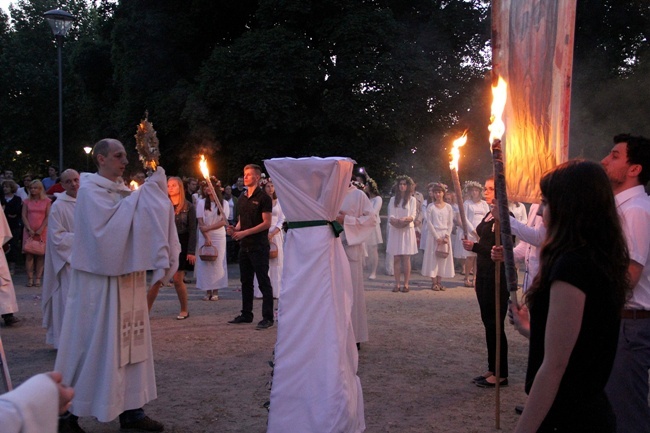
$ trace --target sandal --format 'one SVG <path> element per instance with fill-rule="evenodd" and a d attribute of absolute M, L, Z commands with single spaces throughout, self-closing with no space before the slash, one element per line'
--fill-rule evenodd
<path fill-rule="evenodd" d="M 26 287 L 33 287 L 33 285 L 34 285 L 32 280 L 29 280 L 26 285 Z"/>
<path fill-rule="evenodd" d="M 218 301 L 219 298 L 218 295 L 212 295 L 210 299 L 208 300 L 213 301 Z"/>
<path fill-rule="evenodd" d="M 439 285 L 434 283 L 435 284 L 432 284 L 431 290 L 436 291 L 440 291 L 440 287 Z"/>
<path fill-rule="evenodd" d="M 187 319 L 190 315 L 190 314 L 188 311 L 186 315 L 182 315 L 180 314 L 175 318 L 178 320 L 183 320 Z"/>
<path fill-rule="evenodd" d="M 439 284 L 438 287 L 439 287 L 439 291 L 444 291 L 446 290 L 444 286 L 441 284 Z"/>
<path fill-rule="evenodd" d="M 465 279 L 464 282 L 464 286 L 467 287 L 473 287 L 473 283 L 468 279 Z"/>
<path fill-rule="evenodd" d="M 41 285 L 41 281 L 40 279 L 36 279 L 34 285 L 34 287 L 40 287 Z"/>
<path fill-rule="evenodd" d="M 404 293 L 408 293 L 410 289 L 409 290 L 409 286 L 405 285 L 402 289 L 403 294 Z"/>
<path fill-rule="evenodd" d="M 400 291 L 400 287 L 399 286 L 395 286 L 392 290 L 392 292 L 394 292 L 395 293 Z"/>
<path fill-rule="evenodd" d="M 207 295 L 203 297 L 202 300 L 205 301 L 210 301 L 212 299 L 212 295 Z"/>

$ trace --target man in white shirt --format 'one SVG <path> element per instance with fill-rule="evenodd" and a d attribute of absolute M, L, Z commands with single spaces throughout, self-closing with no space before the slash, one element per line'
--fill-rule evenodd
<path fill-rule="evenodd" d="M 109 422 L 119 416 L 121 431 L 163 431 L 164 425 L 145 416 L 142 406 L 157 397 L 146 292 L 148 285 L 146 279 L 146 270 L 153 270 L 152 282 L 168 281 L 177 269 L 180 250 L 174 219 L 174 212 L 167 193 L 167 182 L 164 170 L 160 166 L 142 186 L 133 192 L 125 185 L 121 177 L 128 162 L 123 144 L 114 139 L 104 139 L 95 144 L 92 155 L 98 170 L 96 174 L 84 173 L 78 194 L 75 212 L 70 284 L 55 367 L 63 376 L 63 381 L 76 389 L 69 412 L 71 416 L 62 417 L 59 432 L 83 432 L 76 417 L 93 416 L 101 422 Z"/>
<path fill-rule="evenodd" d="M 61 183 L 66 192 L 62 193 L 55 193 L 56 199 L 51 207 L 48 219 L 48 238 L 46 246 L 42 300 L 43 321 L 42 326 L 47 329 L 46 336 L 46 342 L 58 348 L 65 307 L 70 279 L 70 259 L 74 234 L 74 212 L 77 194 L 80 184 L 80 177 L 78 172 L 72 169 L 68 169 L 61 174 Z"/>
<path fill-rule="evenodd" d="M 637 137 L 625 134 L 614 137 L 615 145 L 609 154 L 602 160 L 602 164 L 610 180 L 615 197 L 619 215 L 628 245 L 630 257 L 629 272 L 630 286 L 634 289 L 623 310 L 616 357 L 606 389 L 607 394 L 617 419 L 617 433 L 648 432 L 650 428 L 650 408 L 648 404 L 648 371 L 650 367 L 650 200 L 645 191 L 644 187 L 650 179 L 650 140 L 643 137 Z"/>

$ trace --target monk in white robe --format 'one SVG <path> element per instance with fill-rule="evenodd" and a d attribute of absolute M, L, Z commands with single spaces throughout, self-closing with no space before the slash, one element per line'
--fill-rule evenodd
<path fill-rule="evenodd" d="M 18 311 L 18 307 L 13 283 L 9 268 L 4 251 L 0 252 L 0 314 L 4 320 L 7 327 L 19 321 L 13 314 Z M 0 212 L 0 248 L 8 242 L 12 238 L 12 234 L 5 216 L 4 212 Z"/>
<path fill-rule="evenodd" d="M 5 433 L 56 433 L 58 425 L 58 414 L 62 407 L 64 411 L 74 391 L 60 384 L 60 374 L 56 373 L 43 374 L 32 377 L 15 389 L 0 396 L 0 432 Z"/>
<path fill-rule="evenodd" d="M 357 345 L 368 341 L 368 331 L 363 272 L 363 257 L 367 255 L 363 242 L 376 230 L 376 224 L 377 216 L 371 203 L 366 194 L 353 185 L 345 197 L 337 219 L 343 226 L 344 232 L 341 236 L 344 247 L 350 266 L 353 291 L 352 317 L 352 324 Z"/>
<path fill-rule="evenodd" d="M 98 174 L 86 174 L 82 177 L 75 210 L 75 231 L 71 260 L 71 280 L 55 369 L 62 372 L 64 381 L 76 389 L 70 410 L 74 417 L 93 416 L 103 423 L 119 417 L 122 430 L 163 431 L 163 424 L 144 416 L 142 406 L 157 397 L 146 293 L 146 270 L 154 270 L 153 281 L 168 281 L 177 269 L 180 250 L 172 206 L 168 198 L 165 172 L 160 166 L 138 190 L 131 192 L 120 179 L 128 162 L 123 145 L 115 139 L 105 139 L 98 142 L 93 149 L 93 158 L 98 168 Z"/>
<path fill-rule="evenodd" d="M 76 198 L 80 180 L 79 173 L 69 168 L 61 174 L 61 183 L 65 191 L 64 193 L 55 193 L 56 199 L 51 207 L 48 219 L 48 241 L 46 245 L 42 298 L 43 328 L 46 328 L 46 342 L 58 349 L 70 278 L 70 261 L 74 231 L 74 211 L 76 204 Z"/>

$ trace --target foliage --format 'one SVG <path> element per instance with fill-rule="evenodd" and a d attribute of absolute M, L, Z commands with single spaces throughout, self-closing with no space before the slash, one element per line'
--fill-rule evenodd
<path fill-rule="evenodd" d="M 464 178 L 481 179 L 490 169 L 486 130 L 490 87 L 485 77 L 489 69 L 489 3 L 482 0 L 216 0 L 132 0 L 116 3 L 109 0 L 16 0 L 10 18 L 0 13 L 0 165 L 11 165 L 17 173 L 29 170 L 43 172 L 47 161 L 56 161 L 58 150 L 57 47 L 42 12 L 63 7 L 78 18 L 63 47 L 64 121 L 65 160 L 68 166 L 85 167 L 86 157 L 81 149 L 108 135 L 123 141 L 136 167 L 134 133 L 146 109 L 157 130 L 162 154 L 161 162 L 171 174 L 196 175 L 198 153 L 210 154 L 217 176 L 233 181 L 244 164 L 278 156 L 341 155 L 355 159 L 385 188 L 396 174 L 407 173 L 419 181 L 448 180 L 447 152 L 452 140 L 466 128 L 471 134 L 461 162 Z M 573 90 L 572 153 L 599 158 L 611 135 L 623 131 L 650 134 L 647 125 L 650 62 L 648 50 L 649 7 L 646 1 L 578 0 Z"/>

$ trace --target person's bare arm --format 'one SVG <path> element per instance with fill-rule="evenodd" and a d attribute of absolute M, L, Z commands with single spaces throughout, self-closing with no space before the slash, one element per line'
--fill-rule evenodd
<path fill-rule="evenodd" d="M 551 287 L 548 315 L 544 344 L 545 350 L 543 362 L 535 377 L 524 411 L 515 429 L 515 433 L 533 433 L 537 431 L 554 401 L 580 331 L 584 309 L 586 294 L 576 287 L 563 281 L 554 281 Z"/>
<path fill-rule="evenodd" d="M 262 215 L 263 222 L 251 228 L 244 230 L 238 230 L 240 226 L 239 223 L 233 232 L 231 236 L 234 240 L 238 241 L 246 237 L 269 229 L 271 225 L 272 213 L 270 212 L 263 212 Z"/>

